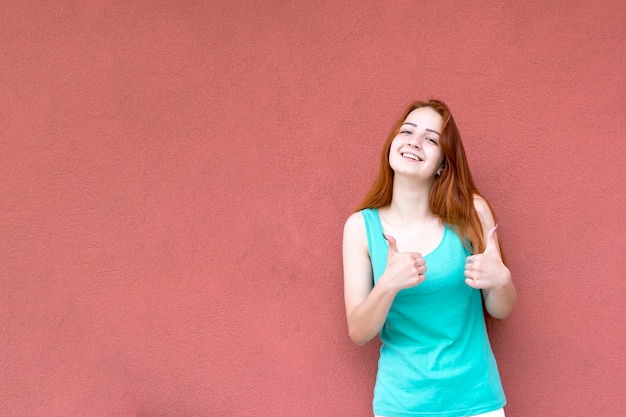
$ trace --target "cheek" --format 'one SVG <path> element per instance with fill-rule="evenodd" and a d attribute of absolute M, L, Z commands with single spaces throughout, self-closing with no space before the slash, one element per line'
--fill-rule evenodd
<path fill-rule="evenodd" d="M 399 140 L 395 139 L 394 139 L 390 145 L 389 151 L 388 154 L 388 160 L 390 157 L 391 159 L 393 155 L 398 153 L 399 150 L 402 145 Z"/>
<path fill-rule="evenodd" d="M 403 142 L 401 138 L 397 137 L 393 139 L 390 145 L 390 150 L 395 150 L 399 149 L 400 146 L 402 146 Z"/>
<path fill-rule="evenodd" d="M 433 148 L 431 153 L 430 158 L 437 161 L 437 166 L 439 166 L 443 163 L 444 159 L 444 155 L 440 147 L 435 147 L 437 148 Z"/>
<path fill-rule="evenodd" d="M 402 158 L 399 153 L 400 146 L 396 146 L 398 145 L 392 143 L 392 145 L 389 150 L 389 152 L 387 156 L 387 160 L 391 168 L 395 170 L 398 166 L 399 162 L 400 164 Z"/>

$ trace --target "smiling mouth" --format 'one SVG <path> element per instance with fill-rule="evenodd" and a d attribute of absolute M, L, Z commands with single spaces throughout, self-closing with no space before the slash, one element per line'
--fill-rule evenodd
<path fill-rule="evenodd" d="M 424 160 L 417 155 L 410 153 L 405 152 L 401 154 L 404 158 L 410 159 L 415 161 L 419 161 L 420 162 Z"/>

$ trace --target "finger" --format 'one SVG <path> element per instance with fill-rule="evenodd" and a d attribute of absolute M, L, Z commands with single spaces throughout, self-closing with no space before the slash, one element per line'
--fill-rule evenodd
<path fill-rule="evenodd" d="M 470 270 L 471 271 L 476 270 L 480 270 L 481 269 L 481 265 L 483 261 L 483 256 L 484 255 L 480 254 L 478 255 L 474 255 L 470 257 L 468 257 L 469 259 L 464 265 L 466 270 Z"/>
<path fill-rule="evenodd" d="M 478 278 L 478 274 L 476 270 L 468 268 L 466 268 L 464 272 L 464 276 L 467 278 L 474 280 L 474 279 Z"/>
<path fill-rule="evenodd" d="M 467 285 L 473 288 L 478 289 L 479 289 L 478 283 L 474 280 L 469 278 L 466 278 L 465 281 L 466 285 Z"/>
<path fill-rule="evenodd" d="M 398 253 L 397 244 L 395 238 L 390 235 L 387 235 L 383 234 L 384 238 L 387 240 L 389 248 L 389 254 L 396 253 Z"/>
<path fill-rule="evenodd" d="M 411 259 L 411 263 L 412 271 L 418 275 L 423 275 L 426 270 L 426 268 L 424 264 L 422 263 L 420 263 L 414 259 Z"/>
<path fill-rule="evenodd" d="M 426 264 L 425 260 L 419 253 L 415 253 L 414 255 L 413 253 L 413 259 L 415 263 L 416 266 L 422 266 Z"/>
<path fill-rule="evenodd" d="M 475 269 L 476 269 L 478 259 L 469 256 L 466 258 L 466 262 L 464 265 L 464 269 L 467 271 L 471 271 Z"/>

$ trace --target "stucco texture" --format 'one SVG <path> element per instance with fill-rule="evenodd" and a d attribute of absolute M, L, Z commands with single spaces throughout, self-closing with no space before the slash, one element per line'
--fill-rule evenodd
<path fill-rule="evenodd" d="M 363 197 L 377 169 L 380 148 L 397 116 L 410 100 L 439 97 L 450 105 L 460 128 L 475 180 L 498 214 L 499 231 L 520 296 L 513 316 L 490 331 L 509 403 L 507 417 L 620 417 L 626 415 L 625 222 L 626 146 L 624 142 L 626 1 L 476 2 L 250 1 L 14 1 L 1 1 L 0 28 L 0 416 L 370 416 L 378 343 L 358 347 L 348 339 L 342 293 L 341 238 L 343 222 Z"/>

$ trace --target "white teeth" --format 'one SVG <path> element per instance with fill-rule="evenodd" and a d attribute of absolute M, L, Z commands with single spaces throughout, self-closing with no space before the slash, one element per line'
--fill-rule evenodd
<path fill-rule="evenodd" d="M 402 153 L 402 156 L 408 158 L 418 161 L 420 160 L 416 155 L 409 153 Z"/>

